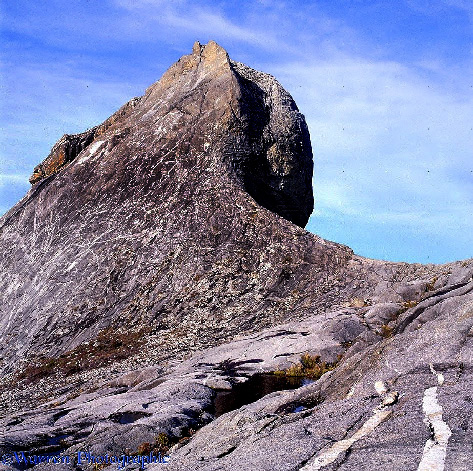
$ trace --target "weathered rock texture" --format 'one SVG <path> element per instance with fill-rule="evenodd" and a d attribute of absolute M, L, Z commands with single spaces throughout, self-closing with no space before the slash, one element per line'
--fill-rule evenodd
<path fill-rule="evenodd" d="M 306 123 L 291 98 L 273 78 L 230 61 L 226 52 L 214 42 L 204 47 L 196 43 L 193 53 L 180 59 L 141 98 L 135 99 L 101 125 L 82 134 L 63 137 L 33 175 L 35 183 L 28 195 L 0 220 L 2 272 L 10 274 L 0 281 L 2 314 L 0 324 L 3 340 L 0 349 L 7 372 L 32 353 L 53 356 L 82 344 L 107 327 L 161 331 L 189 328 L 203 344 L 217 332 L 224 339 L 226 319 L 234 332 L 267 324 L 284 315 L 278 307 L 255 321 L 241 314 L 252 305 L 265 304 L 265 292 L 281 284 L 288 290 L 298 259 L 293 259 L 281 236 L 288 226 L 292 238 L 307 239 L 300 256 L 337 266 L 352 255 L 348 249 L 325 243 L 265 211 L 258 203 L 303 226 L 312 212 L 312 156 Z M 263 293 L 249 287 L 260 283 Z M 322 249 L 312 253 L 314 243 Z M 321 292 L 328 285 L 319 282 Z M 270 260 L 279 259 L 277 268 Z M 208 291 L 210 282 L 216 289 Z"/>
<path fill-rule="evenodd" d="M 171 450 L 170 470 L 248 469 L 253 470 L 379 469 L 384 470 L 425 469 L 430 458 L 437 460 L 436 470 L 467 470 L 471 460 L 471 386 L 473 310 L 471 298 L 473 263 L 469 261 L 440 266 L 381 262 L 356 256 L 349 248 L 323 240 L 303 229 L 312 210 L 312 157 L 308 129 L 292 98 L 272 77 L 230 60 L 226 52 L 213 41 L 205 46 L 195 43 L 192 54 L 182 57 L 142 97 L 133 99 L 104 123 L 81 134 L 63 137 L 33 174 L 31 191 L 0 220 L 0 367 L 3 379 L 0 389 L 0 454 L 22 449 L 40 453 L 62 449 L 68 453 L 87 448 L 98 454 L 135 451 L 162 432 L 175 439 L 200 429 L 186 445 Z M 338 366 L 313 384 L 290 392 L 275 393 L 213 421 L 215 389 L 229 389 L 257 373 L 289 367 L 306 351 Z"/>

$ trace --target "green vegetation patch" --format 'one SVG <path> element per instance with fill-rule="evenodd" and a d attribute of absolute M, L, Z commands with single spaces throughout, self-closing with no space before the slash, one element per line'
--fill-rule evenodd
<path fill-rule="evenodd" d="M 293 365 L 285 370 L 279 370 L 275 371 L 275 374 L 295 377 L 304 377 L 312 379 L 318 379 L 325 373 L 334 369 L 337 363 L 328 363 L 321 360 L 320 355 L 311 355 L 308 353 L 303 353 L 300 358 L 299 363 Z"/>

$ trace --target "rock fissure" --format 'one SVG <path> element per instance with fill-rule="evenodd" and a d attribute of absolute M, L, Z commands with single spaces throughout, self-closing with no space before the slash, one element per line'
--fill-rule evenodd
<path fill-rule="evenodd" d="M 473 291 L 473 282 L 468 282 L 441 289 L 439 294 L 435 293 L 429 296 L 417 306 L 406 312 L 406 313 L 395 328 L 396 333 L 401 333 L 427 309 L 431 308 L 447 299 L 458 296 L 463 296 Z"/>

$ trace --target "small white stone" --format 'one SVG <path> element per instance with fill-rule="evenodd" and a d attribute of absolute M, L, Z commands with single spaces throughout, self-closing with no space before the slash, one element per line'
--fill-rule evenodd
<path fill-rule="evenodd" d="M 399 396 L 398 392 L 394 391 L 392 392 L 391 392 L 385 396 L 382 402 L 382 406 L 384 407 L 390 405 L 391 405 L 397 402 Z"/>
<path fill-rule="evenodd" d="M 374 385 L 375 387 L 376 392 L 380 395 L 381 395 L 385 394 L 388 390 L 384 382 L 382 381 L 376 381 Z"/>

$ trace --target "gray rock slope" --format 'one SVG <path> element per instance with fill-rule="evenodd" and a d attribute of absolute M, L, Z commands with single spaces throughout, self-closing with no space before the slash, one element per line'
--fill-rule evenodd
<path fill-rule="evenodd" d="M 275 298 L 286 297 L 292 273 L 304 259 L 342 267 L 351 256 L 350 250 L 326 243 L 287 222 L 274 217 L 273 212 L 304 226 L 312 210 L 312 155 L 306 123 L 292 99 L 273 78 L 230 61 L 226 52 L 213 42 L 205 47 L 196 44 L 193 53 L 180 59 L 142 97 L 131 101 L 103 124 L 81 134 L 61 138 L 44 162 L 34 169 L 32 191 L 0 220 L 1 245 L 0 320 L 2 369 L 8 372 L 17 367 L 19 361 L 38 355 L 55 356 L 76 347 L 97 336 L 103 329 L 149 330 L 143 336 L 159 332 L 162 337 L 176 329 L 205 340 L 205 336 L 226 338 L 226 322 L 234 332 L 285 317 L 286 308 L 276 306 L 260 316 L 270 290 Z M 306 239 L 294 250 L 301 253 L 290 254 L 289 240 Z M 240 314 L 253 305 L 256 321 Z M 326 281 L 319 280 L 320 292 L 331 288 Z M 308 277 L 321 278 L 314 269 Z M 198 327 L 205 320 L 204 332 Z"/>
<path fill-rule="evenodd" d="M 289 94 L 272 77 L 230 60 L 223 49 L 211 42 L 204 47 L 198 43 L 139 98 L 133 99 L 104 123 L 81 134 L 62 137 L 45 160 L 33 171 L 31 192 L 0 220 L 0 343 L 2 378 L 0 389 L 0 458 L 20 449 L 39 454 L 59 451 L 71 455 L 85 448 L 96 454 L 134 453 L 163 436 L 173 444 L 167 469 L 178 470 L 387 470 L 470 470 L 473 456 L 472 424 L 473 261 L 438 266 L 391 263 L 357 257 L 349 248 L 325 241 L 303 229 L 312 209 L 312 156 L 306 123 Z M 216 402 L 222 391 L 237 391 L 255 375 L 283 370 L 298 362 L 304 352 L 317 356 L 334 367 L 314 383 L 289 391 L 279 391 L 216 418 Z M 4 458 L 0 468 L 11 469 L 14 463 Z M 57 465 L 40 464 L 39 468 L 58 469 Z"/>

